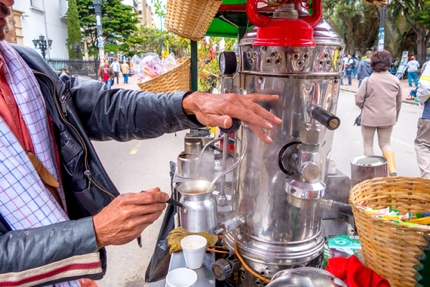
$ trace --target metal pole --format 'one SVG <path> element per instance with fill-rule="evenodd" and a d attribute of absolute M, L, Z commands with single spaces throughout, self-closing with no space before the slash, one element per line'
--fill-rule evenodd
<path fill-rule="evenodd" d="M 197 42 L 192 40 L 191 41 L 190 45 L 191 47 L 191 90 L 193 91 L 197 91 L 198 89 L 198 51 Z"/>
<path fill-rule="evenodd" d="M 386 14 L 386 6 L 382 6 L 384 7 L 380 7 L 380 21 L 378 37 L 378 51 L 383 51 L 384 49 L 384 30 Z"/>
<path fill-rule="evenodd" d="M 45 2 L 44 0 L 42 1 L 43 9 L 43 13 L 44 21 L 45 31 L 46 39 L 48 39 L 49 38 L 47 25 L 46 14 L 45 6 Z M 48 53 L 48 58 L 52 58 L 50 56 L 50 48 L 49 46 Z"/>
<path fill-rule="evenodd" d="M 102 65 L 104 61 L 104 53 L 103 34 L 102 29 L 101 10 L 101 0 L 93 0 L 93 4 L 95 8 L 96 21 L 97 33 L 97 39 L 99 51 L 99 56 L 101 66 Z"/>

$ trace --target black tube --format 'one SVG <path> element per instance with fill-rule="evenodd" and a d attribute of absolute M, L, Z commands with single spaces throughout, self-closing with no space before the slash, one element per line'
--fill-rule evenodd
<path fill-rule="evenodd" d="M 311 117 L 319 122 L 323 125 L 330 130 L 334 130 L 338 128 L 340 125 L 340 119 L 336 116 L 329 112 L 318 106 L 314 106 L 310 111 L 310 113 Z"/>

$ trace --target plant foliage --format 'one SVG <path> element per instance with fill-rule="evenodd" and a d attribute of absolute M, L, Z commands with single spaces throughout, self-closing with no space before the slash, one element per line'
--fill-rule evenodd
<path fill-rule="evenodd" d="M 74 59 L 80 58 L 82 53 L 76 54 L 76 51 L 70 46 L 76 43 L 81 44 L 82 40 L 81 30 L 80 25 L 78 10 L 76 0 L 68 0 L 67 22 L 68 33 L 67 44 L 69 56 L 69 58 Z"/>
<path fill-rule="evenodd" d="M 136 26 L 139 21 L 137 14 L 133 10 L 132 6 L 122 4 L 120 0 L 103 0 L 101 9 L 102 11 L 102 17 L 101 17 L 105 50 L 107 52 L 119 52 L 121 47 L 124 48 L 123 44 L 132 33 L 138 29 Z M 83 30 L 84 36 L 90 41 L 89 46 L 89 54 L 94 56 L 98 55 L 97 35 L 95 11 L 92 0 L 76 0 L 78 5 L 78 9 L 81 27 Z"/>

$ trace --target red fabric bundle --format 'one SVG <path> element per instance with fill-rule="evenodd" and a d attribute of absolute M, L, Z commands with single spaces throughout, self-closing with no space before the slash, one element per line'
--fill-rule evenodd
<path fill-rule="evenodd" d="M 364 266 L 354 254 L 348 258 L 340 257 L 329 258 L 326 270 L 331 273 L 336 277 L 342 280 L 349 287 L 390 287 L 388 281 L 380 276 L 371 269 Z"/>

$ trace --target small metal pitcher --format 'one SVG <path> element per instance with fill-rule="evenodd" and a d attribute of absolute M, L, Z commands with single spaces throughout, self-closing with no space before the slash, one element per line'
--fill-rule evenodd
<path fill-rule="evenodd" d="M 211 186 L 211 181 L 199 180 L 194 181 L 189 181 L 181 184 L 177 189 L 182 194 L 180 201 L 184 206 L 180 209 L 180 218 L 181 226 L 186 230 L 190 232 L 200 232 L 207 231 L 212 232 L 216 225 L 217 208 L 215 199 L 212 196 L 212 192 L 215 186 L 212 186 L 211 189 L 207 189 Z"/>

